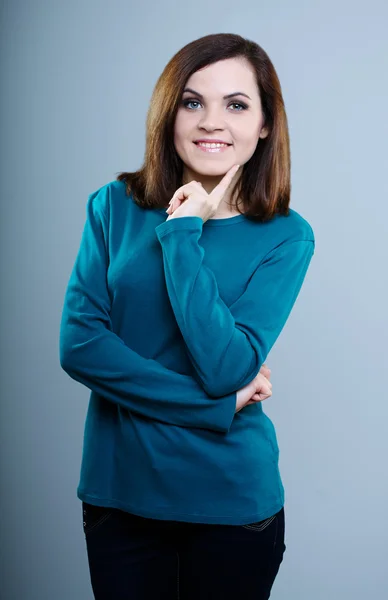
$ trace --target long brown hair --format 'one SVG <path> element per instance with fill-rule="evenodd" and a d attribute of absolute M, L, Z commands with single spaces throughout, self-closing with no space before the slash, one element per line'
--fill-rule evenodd
<path fill-rule="evenodd" d="M 264 123 L 269 130 L 267 137 L 260 139 L 253 155 L 243 168 L 240 179 L 233 189 L 232 198 L 237 191 L 243 207 L 242 214 L 260 221 L 270 220 L 275 214 L 289 215 L 290 191 L 290 149 L 287 119 L 279 79 L 269 56 L 258 44 L 235 34 L 221 33 L 204 36 L 186 45 L 173 56 L 164 69 L 155 86 L 148 111 L 146 125 L 146 148 L 143 166 L 136 172 L 121 172 L 116 179 L 125 182 L 127 193 L 132 193 L 135 203 L 145 208 L 165 208 L 176 190 L 183 185 L 183 163 L 175 150 L 174 141 L 174 127 L 176 115 L 182 99 L 183 90 L 188 79 L 197 70 L 221 60 L 239 57 L 247 59 L 255 71 L 262 107 Z"/>

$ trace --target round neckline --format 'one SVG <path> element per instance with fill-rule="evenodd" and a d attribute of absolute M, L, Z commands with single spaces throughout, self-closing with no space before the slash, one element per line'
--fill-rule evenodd
<path fill-rule="evenodd" d="M 224 226 L 231 225 L 246 219 L 246 216 L 243 214 L 239 214 L 231 217 L 221 218 L 209 219 L 203 223 L 203 226 Z M 166 215 L 166 221 L 168 217 L 164 209 L 152 209 L 162 214 Z"/>

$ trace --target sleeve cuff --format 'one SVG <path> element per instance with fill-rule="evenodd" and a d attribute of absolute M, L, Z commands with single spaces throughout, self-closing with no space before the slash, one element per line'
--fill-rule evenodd
<path fill-rule="evenodd" d="M 156 227 L 155 230 L 159 239 L 163 238 L 166 235 L 176 230 L 181 231 L 181 230 L 202 231 L 203 221 L 201 217 L 195 216 L 185 216 L 183 217 L 177 217 L 166 221 Z"/>
<path fill-rule="evenodd" d="M 236 407 L 237 396 L 237 392 L 234 392 L 223 398 L 222 403 L 223 412 L 222 417 L 222 423 L 219 423 L 223 429 L 224 433 L 228 433 L 230 429 L 235 415 Z"/>

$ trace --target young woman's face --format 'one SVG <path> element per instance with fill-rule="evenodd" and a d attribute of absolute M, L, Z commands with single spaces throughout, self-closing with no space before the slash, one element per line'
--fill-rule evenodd
<path fill-rule="evenodd" d="M 212 177 L 222 176 L 235 164 L 244 165 L 254 153 L 259 139 L 268 136 L 268 131 L 263 126 L 263 118 L 260 97 L 253 69 L 247 60 L 240 58 L 233 58 L 220 61 L 195 72 L 188 80 L 183 93 L 181 105 L 178 110 L 174 128 L 174 142 L 177 153 L 193 176 Z M 227 146 L 206 148 L 197 142 L 201 140 L 219 140 L 228 144 Z"/>

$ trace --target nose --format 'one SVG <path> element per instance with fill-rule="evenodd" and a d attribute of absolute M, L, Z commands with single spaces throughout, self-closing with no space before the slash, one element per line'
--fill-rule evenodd
<path fill-rule="evenodd" d="M 201 114 L 198 125 L 199 127 L 209 131 L 223 129 L 225 125 L 223 111 L 217 107 L 205 109 Z"/>

